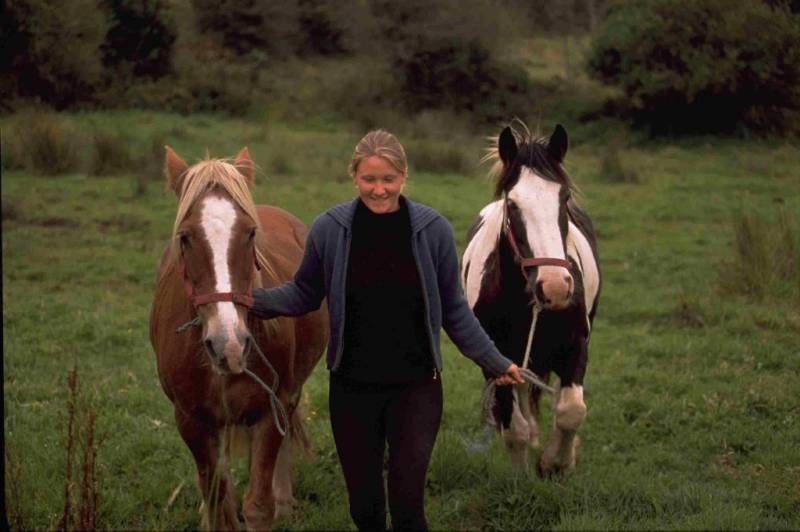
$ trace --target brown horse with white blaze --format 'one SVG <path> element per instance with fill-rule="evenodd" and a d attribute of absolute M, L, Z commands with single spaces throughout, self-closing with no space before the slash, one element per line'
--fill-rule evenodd
<path fill-rule="evenodd" d="M 190 167 L 167 146 L 165 168 L 168 183 L 179 199 L 172 238 L 161 259 L 150 320 L 150 338 L 157 357 L 158 373 L 163 390 L 173 404 L 177 427 L 195 460 L 204 507 L 203 527 L 213 529 L 241 529 L 237 498 L 227 470 L 228 453 L 233 433 L 247 437 L 249 444 L 249 484 L 245 493 L 242 511 L 247 529 L 270 529 L 277 512 L 291 508 L 292 496 L 289 457 L 291 440 L 303 442 L 302 420 L 297 410 L 303 384 L 319 360 L 327 340 L 328 320 L 324 309 L 296 318 L 278 318 L 265 322 L 248 315 L 253 287 L 274 287 L 291 278 L 301 258 L 308 229 L 295 216 L 275 207 L 254 205 L 249 188 L 253 182 L 254 166 L 246 147 L 231 161 L 209 158 Z M 282 430 L 288 418 L 290 431 L 283 437 Z"/>

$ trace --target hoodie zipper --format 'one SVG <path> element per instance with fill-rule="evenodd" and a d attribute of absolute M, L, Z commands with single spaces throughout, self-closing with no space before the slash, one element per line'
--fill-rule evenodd
<path fill-rule="evenodd" d="M 425 308 L 425 320 L 431 354 L 434 365 L 434 379 L 436 379 L 438 370 L 436 362 L 436 352 L 434 346 L 433 337 L 430 320 L 430 306 L 426 284 L 418 254 L 417 237 L 417 233 L 412 233 L 412 251 L 420 280 Z"/>

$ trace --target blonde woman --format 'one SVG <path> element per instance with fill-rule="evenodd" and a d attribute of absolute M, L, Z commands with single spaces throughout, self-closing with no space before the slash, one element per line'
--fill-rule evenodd
<path fill-rule="evenodd" d="M 443 327 L 460 351 L 504 385 L 524 382 L 516 365 L 500 354 L 477 321 L 462 294 L 456 250 L 451 225 L 437 212 L 402 195 L 409 168 L 404 150 L 395 136 L 383 130 L 373 130 L 356 145 L 349 169 L 359 197 L 330 209 L 313 221 L 301 265 L 292 281 L 272 289 L 255 289 L 252 313 L 261 318 L 302 315 L 318 308 L 326 296 L 332 325 L 326 361 L 330 374 L 329 404 L 332 429 L 348 491 L 351 516 L 359 530 L 386 530 L 386 507 L 383 477 L 384 453 L 388 443 L 388 500 L 393 529 L 427 530 L 423 503 L 425 478 L 442 414 L 440 331 Z"/>

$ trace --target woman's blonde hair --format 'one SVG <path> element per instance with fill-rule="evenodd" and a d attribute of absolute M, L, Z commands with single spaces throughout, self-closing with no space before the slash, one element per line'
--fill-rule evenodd
<path fill-rule="evenodd" d="M 398 171 L 405 175 L 408 173 L 408 164 L 404 148 L 395 136 L 387 131 L 382 129 L 377 129 L 369 132 L 361 139 L 355 147 L 354 152 L 348 170 L 350 176 L 354 177 L 360 163 L 365 159 L 372 156 L 379 156 L 385 159 Z"/>

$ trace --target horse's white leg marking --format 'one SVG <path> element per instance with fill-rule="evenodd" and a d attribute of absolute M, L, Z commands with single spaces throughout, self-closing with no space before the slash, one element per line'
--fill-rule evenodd
<path fill-rule="evenodd" d="M 277 458 L 272 484 L 274 494 L 276 503 L 276 518 L 290 515 L 295 500 L 293 496 L 293 492 L 291 474 L 291 437 L 287 434 L 283 439 Z"/>
<path fill-rule="evenodd" d="M 522 210 L 528 242 L 532 249 L 534 257 L 541 257 L 565 259 L 565 251 L 558 223 L 559 216 L 561 184 L 543 178 L 524 166 L 520 173 L 519 181 L 509 193 L 509 197 Z M 541 282 L 544 293 L 556 309 L 566 305 L 572 290 L 572 279 L 567 268 L 559 266 L 543 265 L 538 268 L 537 281 Z"/>
<path fill-rule="evenodd" d="M 502 219 L 502 203 L 498 200 L 487 205 L 481 210 L 479 215 L 484 222 L 468 244 L 463 257 L 463 265 L 470 264 L 470 268 L 464 281 L 464 290 L 470 307 L 474 307 L 480 294 L 481 283 L 484 275 L 484 267 L 489 256 L 495 249 L 499 238 Z"/>
<path fill-rule="evenodd" d="M 232 288 L 228 257 L 232 228 L 236 219 L 236 211 L 231 202 L 225 199 L 213 196 L 204 200 L 201 213 L 201 224 L 211 251 L 215 280 L 215 291 L 220 292 L 231 292 Z M 243 347 L 239 342 L 236 333 L 236 328 L 238 324 L 238 316 L 233 302 L 216 302 L 216 313 L 219 329 L 226 334 L 225 356 L 232 371 L 237 372 L 241 365 L 241 354 Z M 210 323 L 208 328 L 214 327 Z"/>
<path fill-rule="evenodd" d="M 583 397 L 583 388 L 579 384 L 559 389 L 554 409 L 554 424 L 553 433 L 546 445 L 539 462 L 540 470 L 546 474 L 557 472 L 568 472 L 575 468 L 575 451 L 579 441 L 576 432 L 585 419 L 587 409 Z"/>
<path fill-rule="evenodd" d="M 587 313 L 590 312 L 598 293 L 600 280 L 598 266 L 590 245 L 588 241 L 581 231 L 571 222 L 569 222 L 567 241 L 567 248 L 568 254 L 578 263 L 582 273 L 585 301 Z"/>
<path fill-rule="evenodd" d="M 530 384 L 526 383 L 521 385 L 516 385 L 521 415 L 525 419 L 528 429 L 528 444 L 531 448 L 538 449 L 540 445 L 539 435 L 540 437 L 538 422 L 530 401 L 531 392 L 532 388 Z"/>
<path fill-rule="evenodd" d="M 529 384 L 523 384 L 519 385 L 515 385 L 512 392 L 514 396 L 512 413 L 510 426 L 508 431 L 503 431 L 503 438 L 511 456 L 512 463 L 519 466 L 527 467 L 528 461 L 528 449 L 530 438 L 530 429 L 526 416 L 522 414 L 520 399 L 527 402 L 527 394 L 529 391 Z"/>

